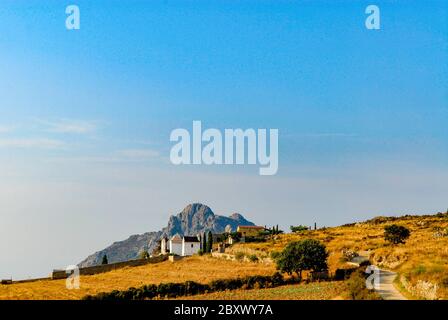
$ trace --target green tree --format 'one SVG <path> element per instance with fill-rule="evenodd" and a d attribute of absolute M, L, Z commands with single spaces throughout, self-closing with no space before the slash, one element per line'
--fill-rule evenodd
<path fill-rule="evenodd" d="M 209 253 L 212 251 L 213 243 L 213 239 L 212 232 L 209 232 L 207 236 L 207 248 L 206 252 Z"/>
<path fill-rule="evenodd" d="M 207 251 L 207 240 L 206 233 L 204 233 L 202 237 L 202 249 L 203 253 L 206 253 Z"/>
<path fill-rule="evenodd" d="M 291 231 L 295 233 L 296 232 L 300 232 L 308 230 L 308 227 L 306 226 L 300 225 L 298 226 L 290 226 Z"/>
<path fill-rule="evenodd" d="M 327 263 L 328 253 L 324 245 L 317 240 L 313 239 L 306 239 L 299 241 L 289 243 L 277 258 L 277 269 L 290 275 L 294 274 L 295 272 L 300 279 L 302 278 L 302 271 L 308 270 L 313 271 L 322 271 L 327 270 Z"/>
<path fill-rule="evenodd" d="M 405 241 L 410 235 L 410 231 L 406 227 L 393 224 L 393 225 L 386 226 L 384 229 L 384 239 L 389 242 L 393 244 L 405 243 Z"/>
<path fill-rule="evenodd" d="M 141 259 L 148 259 L 150 256 L 148 252 L 149 251 L 144 250 L 140 252 L 139 257 Z"/>
<path fill-rule="evenodd" d="M 107 255 L 103 255 L 102 260 L 102 265 L 104 265 L 108 264 L 108 260 Z"/>

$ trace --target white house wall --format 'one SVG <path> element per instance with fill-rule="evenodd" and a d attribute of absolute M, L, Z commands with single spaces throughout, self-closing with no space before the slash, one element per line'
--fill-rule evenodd
<path fill-rule="evenodd" d="M 183 255 L 182 252 L 182 243 L 178 242 L 174 242 L 170 241 L 170 253 L 172 254 Z"/>
<path fill-rule="evenodd" d="M 200 248 L 200 243 L 198 242 L 184 242 L 182 248 L 182 256 L 190 256 L 199 252 Z"/>

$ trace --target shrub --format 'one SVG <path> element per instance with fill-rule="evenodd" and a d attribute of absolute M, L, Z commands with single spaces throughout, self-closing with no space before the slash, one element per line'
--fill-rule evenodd
<path fill-rule="evenodd" d="M 405 241 L 410 235 L 410 231 L 406 227 L 393 224 L 393 225 L 386 226 L 384 229 L 384 236 L 385 240 L 392 243 L 393 244 L 405 243 Z"/>
<path fill-rule="evenodd" d="M 165 297 L 172 298 L 181 296 L 201 294 L 208 292 L 231 290 L 246 288 L 263 288 L 279 286 L 285 283 L 282 275 L 278 272 L 270 276 L 249 276 L 244 278 L 228 279 L 215 280 L 207 284 L 202 284 L 191 281 L 187 281 L 183 283 L 162 283 L 158 285 L 146 285 L 139 288 L 131 288 L 121 291 L 115 290 L 108 293 L 100 293 L 96 295 L 88 295 L 83 298 L 85 300 L 135 300 L 152 299 L 156 297 Z"/>
<path fill-rule="evenodd" d="M 272 251 L 270 254 L 270 258 L 275 261 L 281 256 L 281 253 L 277 251 Z"/>
<path fill-rule="evenodd" d="M 306 226 L 300 225 L 298 226 L 290 226 L 290 230 L 295 233 L 309 230 L 310 229 Z"/>
<path fill-rule="evenodd" d="M 259 261 L 259 257 L 258 259 L 257 255 L 253 254 L 249 256 L 248 259 L 252 262 L 257 262 Z"/>
<path fill-rule="evenodd" d="M 140 252 L 139 257 L 141 259 L 148 259 L 150 256 L 148 252 L 149 251 L 144 250 Z"/>
<path fill-rule="evenodd" d="M 357 268 L 350 268 L 348 269 L 336 269 L 334 277 L 335 280 L 344 280 L 349 278 L 351 274 L 357 270 Z"/>
<path fill-rule="evenodd" d="M 255 243 L 266 242 L 266 238 L 262 236 L 249 236 L 245 238 L 245 242 L 248 243 Z"/>
<path fill-rule="evenodd" d="M 448 277 L 446 277 L 441 280 L 441 284 L 444 288 L 448 288 Z"/>
<path fill-rule="evenodd" d="M 349 295 L 349 298 L 355 300 L 381 300 L 380 296 L 373 290 L 367 289 L 365 281 L 365 274 L 362 269 L 358 269 L 358 270 L 352 273 L 347 283 Z"/>
<path fill-rule="evenodd" d="M 418 265 L 418 266 L 414 268 L 413 273 L 417 275 L 423 274 L 426 273 L 426 267 L 423 265 Z"/>
<path fill-rule="evenodd" d="M 239 252 L 235 253 L 235 259 L 239 261 L 242 261 L 244 259 L 245 255 L 243 252 Z"/>

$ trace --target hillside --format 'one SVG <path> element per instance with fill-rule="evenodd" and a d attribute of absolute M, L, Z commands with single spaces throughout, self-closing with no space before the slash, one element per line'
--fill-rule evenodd
<path fill-rule="evenodd" d="M 171 237 L 177 233 L 180 235 L 194 235 L 208 231 L 215 233 L 222 233 L 227 226 L 235 232 L 238 225 L 253 225 L 255 224 L 245 219 L 241 214 L 235 213 L 228 217 L 217 215 L 207 206 L 199 203 L 187 205 L 179 214 L 170 216 L 167 226 L 161 230 L 156 232 L 150 232 L 140 235 L 133 235 L 123 241 L 116 242 L 104 249 L 94 253 L 78 264 L 79 267 L 86 267 L 101 264 L 103 255 L 107 255 L 109 263 L 125 261 L 137 258 L 140 252 L 145 251 L 151 253 L 157 246 L 159 240 L 164 236 Z"/>
<path fill-rule="evenodd" d="M 8 285 L 0 285 L 0 299 L 78 299 L 87 294 L 93 294 L 164 282 L 180 282 L 188 280 L 207 283 L 215 279 L 225 279 L 248 275 L 271 275 L 275 270 L 275 264 L 270 261 L 271 254 L 282 250 L 289 242 L 307 238 L 317 239 L 324 243 L 330 255 L 328 260 L 330 272 L 334 273 L 337 268 L 350 268 L 345 252 L 362 252 L 370 257 L 371 262 L 382 268 L 395 271 L 401 276 L 395 285 L 409 298 L 418 299 L 448 299 L 448 213 L 434 215 L 393 217 L 378 217 L 367 221 L 329 228 L 277 235 L 265 242 L 240 243 L 228 248 L 228 253 L 238 256 L 258 256 L 258 262 L 251 262 L 247 259 L 233 261 L 206 256 L 196 256 L 185 258 L 175 263 L 165 262 L 137 267 L 130 267 L 92 276 L 81 276 L 81 290 L 66 290 L 64 280 L 43 280 L 34 282 Z M 347 297 L 345 281 L 337 282 L 300 284 L 267 289 L 241 290 L 211 293 L 191 298 L 216 299 L 256 299 L 261 296 L 267 299 L 329 299 Z M 385 242 L 383 234 L 385 225 L 396 224 L 406 226 L 412 232 L 405 244 L 392 245 Z M 176 225 L 183 227 L 181 223 L 175 222 Z"/>
<path fill-rule="evenodd" d="M 366 221 L 338 227 L 304 231 L 297 234 L 288 234 L 280 235 L 264 243 L 255 243 L 237 244 L 230 249 L 233 254 L 241 252 L 247 255 L 255 254 L 261 258 L 268 258 L 273 251 L 281 251 L 285 246 L 289 242 L 307 238 L 314 238 L 323 242 L 330 253 L 329 260 L 330 272 L 334 272 L 337 268 L 347 268 L 348 264 L 343 252 L 351 251 L 356 252 L 366 251 L 372 263 L 382 268 L 395 271 L 400 275 L 396 286 L 403 290 L 404 294 L 410 298 L 419 299 L 448 299 L 448 213 L 439 213 L 435 215 L 392 217 L 379 217 Z M 402 225 L 410 229 L 411 233 L 410 237 L 405 244 L 393 245 L 387 243 L 384 239 L 384 227 L 391 224 Z"/>
<path fill-rule="evenodd" d="M 151 264 L 138 267 L 129 267 L 91 276 L 81 276 L 80 290 L 70 290 L 66 289 L 66 280 L 44 280 L 33 282 L 8 285 L 0 285 L 0 300 L 7 299 L 80 299 L 86 295 L 96 294 L 100 292 L 108 292 L 114 290 L 123 290 L 133 287 L 137 287 L 149 284 L 158 284 L 162 282 L 180 282 L 189 280 L 201 283 L 207 283 L 211 280 L 250 275 L 271 275 L 275 270 L 275 266 L 267 264 L 258 264 L 246 262 L 241 262 L 205 257 L 193 256 L 174 263 L 167 261 L 156 264 Z"/>

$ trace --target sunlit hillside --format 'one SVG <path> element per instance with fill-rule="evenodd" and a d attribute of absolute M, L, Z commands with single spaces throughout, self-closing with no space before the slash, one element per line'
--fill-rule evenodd
<path fill-rule="evenodd" d="M 70 290 L 66 289 L 65 280 L 46 280 L 27 283 L 23 283 L 8 285 L 0 285 L 0 299 L 79 299 L 88 294 L 92 295 L 101 292 L 108 292 L 114 290 L 123 290 L 132 287 L 136 287 L 148 284 L 157 284 L 163 282 L 181 282 L 189 280 L 201 283 L 207 283 L 212 280 L 233 277 L 252 275 L 269 275 L 275 272 L 275 267 L 271 264 L 267 264 L 244 262 L 231 261 L 206 257 L 193 256 L 173 263 L 168 261 L 156 264 L 150 264 L 138 267 L 129 267 L 91 276 L 81 276 L 80 290 Z"/>
<path fill-rule="evenodd" d="M 423 298 L 427 297 L 448 299 L 448 213 L 429 216 L 406 216 L 398 218 L 378 217 L 365 222 L 356 223 L 343 226 L 276 235 L 264 242 L 239 243 L 227 248 L 227 252 L 235 257 L 234 261 L 207 256 L 193 256 L 173 263 L 168 261 L 137 267 L 129 267 L 101 274 L 81 277 L 81 288 L 77 290 L 68 290 L 65 286 L 65 280 L 47 280 L 7 285 L 0 285 L 0 299 L 79 299 L 87 295 L 126 289 L 143 285 L 173 282 L 195 281 L 204 284 L 216 279 L 226 279 L 254 275 L 271 275 L 277 270 L 272 260 L 273 253 L 279 253 L 289 242 L 309 238 L 317 239 L 324 243 L 329 253 L 329 270 L 333 275 L 337 268 L 351 268 L 346 252 L 353 252 L 368 256 L 372 264 L 398 272 L 396 285 L 408 298 Z M 210 293 L 195 298 L 220 299 L 255 299 L 261 295 L 267 299 L 285 298 L 302 299 L 331 299 L 342 296 L 346 298 L 344 282 L 324 282 L 285 286 L 277 288 L 248 290 L 240 290 Z M 384 227 L 391 224 L 406 226 L 412 232 L 405 244 L 391 245 L 384 240 Z"/>
<path fill-rule="evenodd" d="M 371 262 L 380 267 L 398 272 L 399 276 L 404 276 L 408 281 L 410 286 L 416 285 L 420 282 L 419 286 L 427 287 L 436 286 L 437 297 L 448 299 L 448 213 L 438 215 L 391 217 L 379 217 L 360 223 L 356 223 L 338 227 L 304 231 L 297 234 L 287 234 L 275 236 L 272 240 L 262 243 L 254 243 L 238 244 L 232 247 L 231 251 L 235 254 L 242 252 L 248 255 L 255 254 L 261 258 L 269 258 L 272 252 L 281 251 L 288 242 L 309 238 L 319 239 L 325 244 L 330 254 L 329 259 L 329 268 L 332 273 L 338 268 L 344 268 L 348 266 L 347 262 L 342 252 L 349 250 L 357 252 L 363 252 L 370 257 Z M 402 225 L 410 229 L 411 235 L 405 244 L 391 245 L 384 240 L 384 227 L 391 224 Z M 415 296 L 408 292 L 403 293 L 411 298 L 420 298 Z"/>

